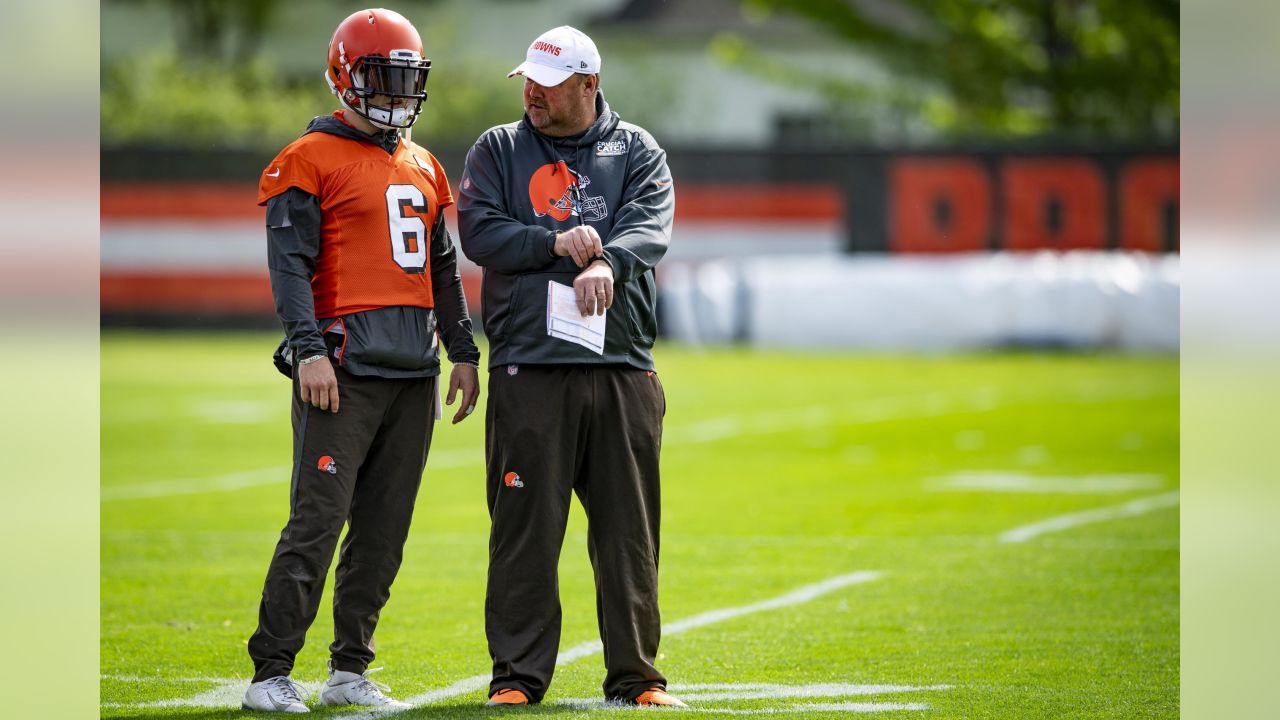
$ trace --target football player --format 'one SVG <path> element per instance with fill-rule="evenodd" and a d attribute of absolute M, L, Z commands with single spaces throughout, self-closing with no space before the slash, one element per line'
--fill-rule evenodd
<path fill-rule="evenodd" d="M 429 151 L 405 137 L 421 112 L 430 63 L 414 26 L 400 14 L 381 8 L 353 13 L 339 24 L 330 42 L 325 76 L 342 109 L 313 120 L 302 136 L 281 151 L 261 174 L 258 202 L 266 207 L 269 270 L 276 311 L 287 335 L 274 356 L 278 368 L 292 379 L 293 464 L 289 516 L 270 562 L 260 604 L 258 626 L 247 647 L 256 669 L 242 706 L 257 711 L 308 712 L 303 690 L 290 679 L 294 660 L 317 613 L 324 584 L 344 523 L 349 526 L 339 554 L 334 592 L 334 635 L 320 704 L 408 707 L 388 696 L 386 687 L 369 679 L 376 624 L 398 570 L 439 407 L 439 338 L 453 363 L 447 401 L 462 397 L 452 422 L 460 422 L 473 412 L 479 391 L 477 372 L 479 359 L 457 265 L 457 254 L 442 211 L 454 201 L 444 169 Z"/>

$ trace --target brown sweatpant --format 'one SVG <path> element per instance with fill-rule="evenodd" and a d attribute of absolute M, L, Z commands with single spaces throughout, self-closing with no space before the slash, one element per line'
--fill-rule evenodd
<path fill-rule="evenodd" d="M 494 670 L 489 693 L 505 688 L 521 689 L 534 703 L 542 700 L 551 681 L 560 644 L 561 615 L 557 571 L 572 495 L 576 492 L 588 516 L 588 549 L 595 576 L 597 616 L 606 669 L 603 691 L 606 698 L 628 700 L 655 686 L 665 688 L 666 680 L 654 667 L 661 627 L 658 600 L 660 497 L 659 459 L 665 399 L 657 374 L 623 366 L 575 365 L 511 365 L 492 368 L 489 375 L 486 424 L 487 496 L 491 519 L 490 558 L 485 610 L 486 630 Z"/>
<path fill-rule="evenodd" d="M 348 525 L 336 572 L 333 604 L 335 638 L 330 648 L 333 665 L 338 669 L 362 674 L 374 657 L 372 638 L 382 608 L 389 598 L 391 585 L 399 569 L 433 429 L 436 377 L 393 379 L 352 375 L 336 367 L 341 406 L 338 414 L 320 410 L 299 401 L 296 374 L 293 386 L 294 465 L 290 496 L 290 517 L 282 532 L 268 570 L 260 603 L 258 628 L 247 643 L 255 667 L 254 682 L 290 673 L 319 607 L 324 584 L 344 523 Z"/>

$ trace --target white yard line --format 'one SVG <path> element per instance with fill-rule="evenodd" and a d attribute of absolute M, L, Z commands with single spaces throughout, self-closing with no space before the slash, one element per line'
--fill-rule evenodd
<path fill-rule="evenodd" d="M 1136 516 L 1160 509 L 1177 506 L 1180 501 L 1180 492 L 1176 491 L 1136 499 L 1120 505 L 1100 508 L 1057 516 L 1035 523 L 1018 527 L 1001 533 L 998 539 L 1004 543 L 1021 543 L 1047 533 L 1055 532 L 1089 524 Z"/>
<path fill-rule="evenodd" d="M 812 705 L 793 705 L 789 707 L 757 707 L 750 710 L 736 710 L 730 707 L 684 707 L 679 710 L 686 712 L 713 712 L 718 715 L 767 715 L 806 714 L 810 712 L 894 712 L 908 710 L 922 711 L 930 709 L 928 703 L 920 702 L 819 702 Z M 643 711 L 647 709 L 637 707 L 636 710 Z"/>
<path fill-rule="evenodd" d="M 965 471 L 925 480 L 925 488 L 931 491 L 983 492 L 1061 494 L 1116 494 L 1141 490 L 1157 490 L 1164 485 L 1165 479 L 1163 475 L 1148 473 L 1091 474 L 1074 476 L 1039 476 L 1015 472 L 993 471 Z"/>
<path fill-rule="evenodd" d="M 735 684 L 671 685 L 668 689 L 686 702 L 701 702 L 723 700 L 741 701 L 746 700 L 812 698 L 832 698 L 942 691 L 952 689 L 951 685 L 916 686 L 904 685 L 878 685 L 838 683 L 822 683 L 803 685 L 769 684 Z M 598 698 L 559 698 L 554 703 L 584 708 L 618 707 L 618 703 L 608 703 Z M 816 705 L 805 705 L 807 709 Z"/>
<path fill-rule="evenodd" d="M 726 684 L 703 686 L 675 685 L 670 688 L 684 701 L 779 699 L 786 698 L 825 698 L 942 691 L 951 689 L 952 685 L 935 685 L 923 686 L 901 685 L 833 683 L 802 685 L 770 684 Z"/>
<path fill-rule="evenodd" d="M 406 702 L 416 705 L 430 704 L 441 700 L 472 693 L 488 687 L 491 678 L 487 674 L 468 677 L 455 682 L 445 687 L 425 692 L 407 699 Z M 347 718 L 360 717 L 359 713 L 340 717 Z"/>
<path fill-rule="evenodd" d="M 665 625 L 662 630 L 664 636 L 674 635 L 692 629 L 755 613 L 808 602 L 820 596 L 851 585 L 869 582 L 880 578 L 883 573 L 871 571 L 863 571 L 833 577 L 820 582 L 804 586 L 784 595 L 745 606 L 718 609 L 706 612 Z"/>
<path fill-rule="evenodd" d="M 807 602 L 844 587 L 870 582 L 882 577 L 883 573 L 871 571 L 861 571 L 833 577 L 802 587 L 783 595 L 748 605 L 714 610 L 698 614 L 663 626 L 662 635 L 666 638 L 686 631 L 750 614 Z M 433 690 L 409 698 L 405 701 L 414 705 L 421 705 L 475 692 L 487 688 L 490 681 L 490 674 L 483 674 L 465 678 L 446 687 Z M 597 640 L 581 643 L 560 653 L 557 659 L 557 667 L 602 652 L 602 644 Z M 364 716 L 364 713 L 339 716 L 345 720 Z"/>
<path fill-rule="evenodd" d="M 853 713 L 876 713 L 896 711 L 925 711 L 932 708 L 925 703 L 861 702 L 794 704 L 781 707 L 740 709 L 723 707 L 660 708 L 661 713 L 680 712 L 707 713 L 738 715 L 790 714 L 805 714 L 819 711 Z M 629 711 L 641 713 L 652 712 L 654 708 L 648 708 L 612 703 L 598 700 L 559 700 L 547 703 L 553 707 L 561 707 L 585 711 L 599 710 L 620 711 Z"/>

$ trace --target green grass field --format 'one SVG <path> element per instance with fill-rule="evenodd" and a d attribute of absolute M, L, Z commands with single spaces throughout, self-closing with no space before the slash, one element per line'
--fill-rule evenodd
<path fill-rule="evenodd" d="M 1176 718 L 1179 693 L 1178 365 L 1175 358 L 1016 354 L 920 357 L 791 354 L 659 347 L 657 357 L 668 400 L 663 461 L 662 612 L 667 627 L 658 664 L 700 718 L 774 713 L 791 717 L 978 718 Z M 247 716 L 237 706 L 252 667 L 245 653 L 269 556 L 288 512 L 288 384 L 269 364 L 275 335 L 104 334 L 102 346 L 101 695 L 103 718 L 226 718 Z M 483 487 L 482 417 L 438 427 L 403 566 L 378 631 L 379 677 L 402 699 L 432 694 L 405 718 L 538 717 L 596 717 L 637 711 L 601 705 L 602 656 L 588 648 L 560 667 L 544 705 L 523 710 L 488 710 L 474 680 L 489 670 L 482 624 L 488 526 Z M 597 638 L 582 510 L 575 506 L 562 558 L 563 653 Z M 327 597 L 293 677 L 313 685 L 321 680 L 331 631 Z"/>

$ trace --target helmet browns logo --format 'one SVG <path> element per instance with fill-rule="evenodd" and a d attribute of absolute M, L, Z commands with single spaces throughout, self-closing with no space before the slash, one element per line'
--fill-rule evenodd
<path fill-rule="evenodd" d="M 575 180 L 563 161 L 555 164 L 545 164 L 532 174 L 529 184 L 529 195 L 535 214 L 539 216 L 550 215 L 558 221 L 565 221 L 572 215 L 571 190 Z"/>
<path fill-rule="evenodd" d="M 507 472 L 504 476 L 503 480 L 504 484 L 508 487 L 523 488 L 524 484 L 519 475 L 514 472 Z"/>
<path fill-rule="evenodd" d="M 317 468 L 330 474 L 336 474 L 337 472 L 336 462 L 332 456 L 326 455 L 320 457 L 317 463 Z"/>
<path fill-rule="evenodd" d="M 536 216 L 540 217 L 549 215 L 558 221 L 565 221 L 574 215 L 580 215 L 585 219 L 591 221 L 603 220 L 608 212 L 604 198 L 600 196 L 588 197 L 585 192 L 591 181 L 587 176 L 574 174 L 564 162 L 560 162 L 543 165 L 534 172 L 529 181 L 529 197 Z"/>

